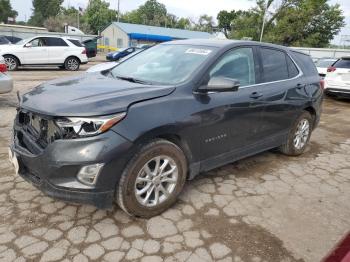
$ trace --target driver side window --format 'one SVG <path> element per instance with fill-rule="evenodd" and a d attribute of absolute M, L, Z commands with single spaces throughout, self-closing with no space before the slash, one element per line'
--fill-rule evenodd
<path fill-rule="evenodd" d="M 224 77 L 238 80 L 240 83 L 240 87 L 244 86 L 251 85 L 256 83 L 255 74 L 255 70 L 254 57 L 252 48 L 238 48 L 233 50 L 226 53 L 215 65 L 210 71 L 209 74 L 210 78 L 215 77 Z"/>
<path fill-rule="evenodd" d="M 32 47 L 38 47 L 45 46 L 45 43 L 43 39 L 41 38 L 37 38 L 35 39 L 30 42 L 32 45 Z"/>

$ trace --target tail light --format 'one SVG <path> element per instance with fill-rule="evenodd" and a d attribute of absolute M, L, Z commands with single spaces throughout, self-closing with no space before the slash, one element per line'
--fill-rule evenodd
<path fill-rule="evenodd" d="M 327 70 L 328 74 L 329 72 L 333 72 L 336 71 L 336 67 L 332 66 L 328 67 Z"/>
<path fill-rule="evenodd" d="M 87 54 L 87 51 L 85 47 L 81 54 Z"/>
<path fill-rule="evenodd" d="M 2 72 L 2 73 L 7 71 L 7 67 L 6 64 L 0 64 L 0 72 Z"/>
<path fill-rule="evenodd" d="M 320 86 L 323 91 L 325 87 L 325 81 L 326 80 L 322 79 L 320 81 Z"/>

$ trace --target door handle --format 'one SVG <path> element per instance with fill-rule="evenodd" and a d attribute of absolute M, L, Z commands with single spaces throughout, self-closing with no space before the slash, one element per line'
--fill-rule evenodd
<path fill-rule="evenodd" d="M 253 92 L 252 94 L 251 92 L 250 98 L 258 99 L 259 98 L 263 96 L 263 94 L 258 92 Z"/>
<path fill-rule="evenodd" d="M 305 87 L 307 85 L 299 83 L 296 85 L 297 90 L 298 89 L 301 89 Z"/>

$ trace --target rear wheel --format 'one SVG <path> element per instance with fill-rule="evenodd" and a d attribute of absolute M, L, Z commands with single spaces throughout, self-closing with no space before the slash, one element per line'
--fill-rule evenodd
<path fill-rule="evenodd" d="M 19 63 L 18 59 L 15 57 L 11 55 L 5 55 L 4 58 L 8 71 L 14 71 L 18 69 Z"/>
<path fill-rule="evenodd" d="M 72 71 L 76 71 L 79 70 L 80 64 L 80 62 L 78 58 L 74 57 L 68 57 L 66 60 L 64 65 L 66 70 Z"/>
<path fill-rule="evenodd" d="M 280 151 L 285 154 L 288 155 L 293 156 L 297 156 L 303 153 L 310 139 L 313 128 L 313 119 L 310 113 L 308 112 L 304 112 L 295 122 L 288 135 L 288 137 L 286 143 L 280 147 Z"/>
<path fill-rule="evenodd" d="M 186 180 L 187 168 L 187 161 L 181 149 L 176 145 L 166 140 L 158 139 L 144 146 L 129 162 L 123 173 L 118 185 L 116 192 L 116 199 L 119 206 L 127 213 L 131 215 L 148 218 L 160 214 L 171 206 L 176 200 L 178 195 L 181 191 Z"/>

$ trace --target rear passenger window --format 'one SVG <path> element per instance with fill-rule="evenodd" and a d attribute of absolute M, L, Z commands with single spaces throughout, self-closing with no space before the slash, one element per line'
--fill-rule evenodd
<path fill-rule="evenodd" d="M 288 68 L 289 78 L 293 78 L 296 77 L 299 73 L 299 72 L 296 66 L 289 56 L 286 56 Z"/>
<path fill-rule="evenodd" d="M 350 69 L 350 59 L 339 59 L 333 66 L 337 68 L 341 68 Z"/>
<path fill-rule="evenodd" d="M 301 69 L 305 76 L 318 76 L 318 72 L 317 69 L 310 56 L 306 54 L 300 52 L 294 51 L 292 51 L 293 58 Z"/>
<path fill-rule="evenodd" d="M 63 39 L 59 38 L 51 38 L 47 37 L 49 38 L 45 38 L 46 44 L 48 46 L 57 46 L 55 47 L 62 46 L 68 46 L 68 45 Z"/>
<path fill-rule="evenodd" d="M 289 78 L 289 74 L 287 64 L 286 56 L 284 52 L 272 49 L 265 48 L 261 48 L 262 61 L 264 72 L 264 82 L 270 82 L 287 79 Z"/>

